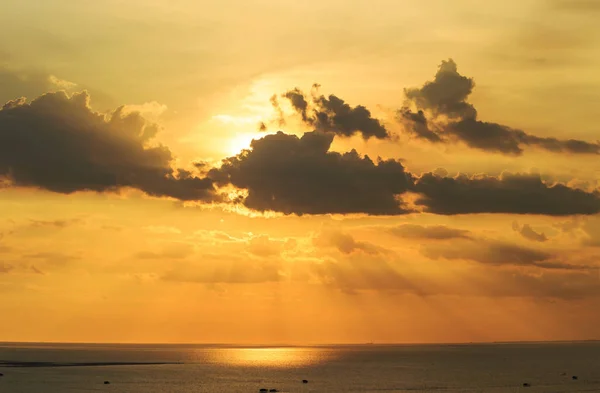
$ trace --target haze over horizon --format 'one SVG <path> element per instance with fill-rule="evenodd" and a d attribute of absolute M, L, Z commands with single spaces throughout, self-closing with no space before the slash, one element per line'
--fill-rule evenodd
<path fill-rule="evenodd" d="M 107 0 L 103 2 L 56 0 L 7 0 L 0 20 L 0 96 L 0 341 L 8 342 L 155 343 L 235 343 L 245 345 L 355 343 L 440 343 L 599 340 L 600 308 L 600 128 L 597 117 L 600 88 L 600 31 L 596 25 L 600 2 L 584 0 L 508 0 L 503 2 L 378 0 L 277 1 Z"/>

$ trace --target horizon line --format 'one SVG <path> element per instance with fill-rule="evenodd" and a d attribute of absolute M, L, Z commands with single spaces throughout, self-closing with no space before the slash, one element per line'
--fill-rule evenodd
<path fill-rule="evenodd" d="M 145 345 L 152 346 L 196 346 L 219 347 L 258 348 L 304 347 L 351 346 L 435 346 L 464 345 L 517 344 L 540 344 L 581 343 L 600 342 L 600 338 L 596 339 L 552 340 L 518 340 L 496 341 L 467 341 L 445 342 L 369 342 L 313 343 L 298 344 L 288 343 L 253 344 L 247 343 L 227 343 L 205 342 L 100 342 L 78 341 L 67 342 L 65 341 L 0 341 L 0 346 L 8 344 L 11 345 L 30 345 L 34 344 L 47 345 L 88 345 L 92 346 L 109 345 L 122 345 L 141 346 Z"/>

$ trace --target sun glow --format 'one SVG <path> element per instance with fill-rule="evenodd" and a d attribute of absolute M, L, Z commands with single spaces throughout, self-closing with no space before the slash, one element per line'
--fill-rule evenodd
<path fill-rule="evenodd" d="M 242 150 L 251 148 L 249 147 L 253 139 L 258 139 L 265 135 L 265 133 L 252 132 L 250 133 L 238 133 L 231 137 L 227 145 L 227 150 L 231 155 L 235 155 L 241 152 Z"/>
<path fill-rule="evenodd" d="M 321 363 L 331 358 L 334 352 L 319 348 L 292 348 L 278 347 L 276 348 L 223 348 L 216 352 L 216 361 L 229 364 L 246 366 L 251 367 L 268 367 L 287 368 L 312 365 Z"/>

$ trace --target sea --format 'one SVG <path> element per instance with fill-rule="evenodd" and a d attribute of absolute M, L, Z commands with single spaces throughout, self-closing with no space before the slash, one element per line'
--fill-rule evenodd
<path fill-rule="evenodd" d="M 282 392 L 520 392 L 600 392 L 600 342 L 562 342 L 558 343 L 510 343 L 443 345 L 358 345 L 251 347 L 223 345 L 144 345 L 0 343 L 0 393 L 61 393 L 66 392 L 157 393 L 243 392 L 275 391 Z"/>

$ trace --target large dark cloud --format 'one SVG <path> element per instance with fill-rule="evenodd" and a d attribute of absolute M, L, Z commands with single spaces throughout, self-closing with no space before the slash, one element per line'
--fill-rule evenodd
<path fill-rule="evenodd" d="M 562 140 L 550 137 L 539 137 L 505 125 L 479 120 L 476 109 L 467 101 L 475 86 L 473 79 L 464 76 L 459 73 L 455 62 L 451 59 L 442 62 L 433 80 L 425 83 L 421 88 L 405 89 L 407 104 L 397 114 L 400 121 L 408 132 L 420 138 L 435 142 L 461 141 L 471 147 L 483 150 L 511 155 L 520 155 L 526 146 L 534 146 L 551 152 L 579 154 L 600 154 L 600 144 L 572 139 Z"/>
<path fill-rule="evenodd" d="M 598 192 L 588 192 L 563 185 L 545 183 L 539 175 L 523 174 L 504 174 L 497 177 L 481 175 L 469 177 L 464 175 L 451 177 L 428 173 L 418 177 L 406 171 L 400 162 L 393 160 L 379 160 L 375 162 L 366 156 L 362 157 L 354 150 L 343 154 L 329 150 L 334 137 L 332 133 L 307 132 L 301 138 L 280 132 L 252 141 L 251 148 L 225 160 L 220 168 L 211 170 L 207 176 L 221 186 L 230 184 L 249 193 L 243 201 L 248 208 L 260 211 L 274 211 L 289 214 L 326 214 L 363 213 L 373 215 L 398 215 L 413 211 L 403 203 L 402 196 L 407 192 L 416 193 L 415 205 L 426 212 L 445 215 L 487 213 L 559 215 L 593 214 L 600 212 L 600 201 Z"/>
<path fill-rule="evenodd" d="M 600 195 L 597 191 L 589 192 L 572 188 L 562 184 L 549 184 L 544 182 L 539 175 L 531 174 L 513 174 L 505 173 L 498 177 L 484 175 L 471 177 L 464 175 L 453 177 L 441 177 L 430 172 L 421 176 L 416 183 L 415 190 L 420 196 L 415 203 L 425 208 L 427 212 L 446 215 L 481 213 L 534 214 L 558 216 L 583 214 L 588 215 L 600 212 Z"/>
<path fill-rule="evenodd" d="M 211 200 L 214 196 L 214 188 L 210 179 L 197 177 L 185 170 L 175 170 L 171 167 L 173 156 L 167 147 L 151 143 L 158 129 L 156 125 L 150 124 L 137 112 L 128 111 L 126 107 L 120 107 L 108 116 L 92 111 L 87 93 L 79 93 L 69 96 L 63 92 L 44 94 L 28 104 L 22 99 L 7 102 L 0 110 L 0 177 L 8 178 L 13 185 L 39 188 L 66 194 L 78 191 L 113 191 L 123 187 L 133 187 L 153 196 L 167 196 L 182 200 Z"/>
<path fill-rule="evenodd" d="M 329 151 L 334 135 L 316 131 L 305 133 L 301 138 L 280 132 L 252 141 L 250 150 L 244 151 L 236 156 L 225 159 L 221 168 L 211 170 L 208 175 L 220 185 L 231 184 L 249 192 L 244 202 L 247 207 L 260 211 L 275 211 L 289 214 L 365 213 L 375 215 L 393 215 L 407 213 L 398 198 L 411 187 L 411 175 L 407 173 L 400 162 L 393 160 L 379 160 L 375 162 L 367 156 L 361 156 L 354 150 L 343 154 Z"/>
<path fill-rule="evenodd" d="M 361 105 L 353 107 L 340 98 L 334 95 L 325 96 L 316 94 L 318 85 L 313 85 L 313 95 L 309 98 L 300 90 L 296 88 L 281 95 L 289 100 L 294 110 L 299 114 L 304 122 L 309 125 L 320 131 L 333 132 L 338 135 L 348 137 L 360 132 L 365 140 L 374 137 L 380 139 L 388 138 L 390 136 L 384 125 L 377 119 L 373 118 L 369 110 L 365 107 Z M 272 103 L 281 118 L 281 112 L 277 102 L 272 100 Z"/>

